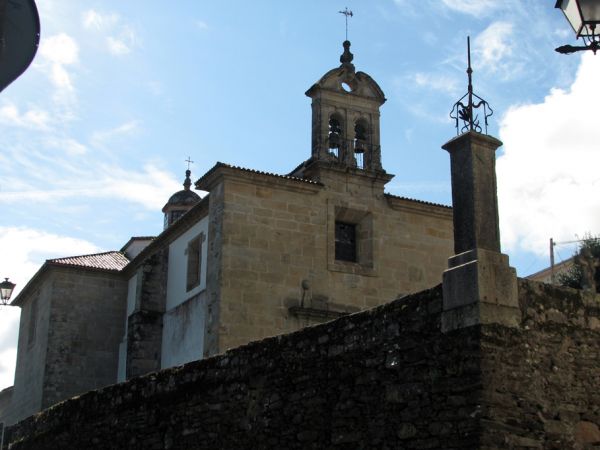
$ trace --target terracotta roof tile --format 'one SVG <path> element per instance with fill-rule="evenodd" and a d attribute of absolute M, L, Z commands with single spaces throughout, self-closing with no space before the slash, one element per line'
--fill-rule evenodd
<path fill-rule="evenodd" d="M 115 251 L 109 251 L 109 252 L 60 258 L 47 260 L 47 263 L 57 265 L 76 267 L 81 267 L 104 270 L 117 271 L 121 271 L 129 262 L 128 258 L 123 253 Z"/>

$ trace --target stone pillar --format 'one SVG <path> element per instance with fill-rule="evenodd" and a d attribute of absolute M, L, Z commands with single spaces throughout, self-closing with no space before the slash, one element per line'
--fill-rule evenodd
<path fill-rule="evenodd" d="M 128 317 L 127 342 L 126 375 L 128 379 L 161 369 L 161 364 L 163 317 L 166 305 L 166 294 L 168 263 L 168 248 L 159 251 L 147 259 L 138 271 L 138 285 L 136 289 L 136 304 L 134 312 Z"/>
<path fill-rule="evenodd" d="M 444 332 L 477 324 L 498 323 L 510 326 L 518 326 L 520 322 L 520 312 L 518 301 L 516 270 L 509 266 L 508 256 L 500 252 L 500 241 L 495 168 L 495 150 L 503 144 L 493 137 L 470 131 L 451 140 L 441 147 L 450 153 L 454 223 L 455 255 L 449 258 L 448 268 L 443 275 L 443 301 L 442 328 Z"/>

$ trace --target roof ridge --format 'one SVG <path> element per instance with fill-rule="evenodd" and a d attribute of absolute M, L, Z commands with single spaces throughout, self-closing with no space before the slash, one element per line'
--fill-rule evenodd
<path fill-rule="evenodd" d="M 86 257 L 97 256 L 105 255 L 110 254 L 119 254 L 123 256 L 128 259 L 126 255 L 122 252 L 117 250 L 110 250 L 112 251 L 98 252 L 99 253 L 86 254 L 70 256 L 61 257 L 57 258 L 47 259 L 46 262 L 53 262 L 59 260 L 70 259 Z"/>
<path fill-rule="evenodd" d="M 229 164 L 217 161 L 217 163 L 197 180 L 195 184 L 198 185 L 200 181 L 204 179 L 215 170 L 219 168 L 227 168 L 256 174 L 297 181 L 309 184 L 320 185 L 320 183 L 316 181 L 304 178 L 294 176 L 287 174 L 281 174 L 254 169 Z"/>
<path fill-rule="evenodd" d="M 452 209 L 452 206 L 439 203 L 432 202 L 424 200 L 421 200 L 413 198 L 402 196 L 397 195 L 385 192 L 384 195 L 389 197 L 396 198 L 413 202 L 428 205 L 436 206 L 445 208 Z"/>

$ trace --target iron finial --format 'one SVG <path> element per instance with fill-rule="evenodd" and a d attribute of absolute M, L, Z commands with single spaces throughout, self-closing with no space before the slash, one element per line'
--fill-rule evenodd
<path fill-rule="evenodd" d="M 183 185 L 185 190 L 189 190 L 191 186 L 191 177 L 190 179 L 191 173 L 190 168 L 190 164 L 194 163 L 194 161 L 192 161 L 190 156 L 188 156 L 188 159 L 184 161 L 187 162 L 187 169 L 185 173 L 186 175 Z"/>
<path fill-rule="evenodd" d="M 467 58 L 468 66 L 466 72 L 468 76 L 468 92 L 455 103 L 450 113 L 450 117 L 455 120 L 455 124 L 457 131 L 457 135 L 467 131 L 471 131 L 482 132 L 482 126 L 480 125 L 479 116 L 474 114 L 474 109 L 483 108 L 485 134 L 487 134 L 488 118 L 494 113 L 488 102 L 477 95 L 473 92 L 472 77 L 473 71 L 471 64 L 470 37 L 467 37 Z M 459 121 L 462 121 L 462 127 Z M 466 98 L 466 105 L 464 102 Z"/>
<path fill-rule="evenodd" d="M 190 164 L 194 163 L 194 161 L 192 161 L 190 156 L 187 157 L 189 158 L 184 161 L 187 162 L 187 168 L 189 171 L 190 167 Z"/>
<path fill-rule="evenodd" d="M 345 10 L 341 11 L 338 11 L 338 13 L 343 14 L 345 17 L 345 40 L 348 41 L 348 17 L 353 17 L 353 12 L 346 7 L 345 6 Z"/>

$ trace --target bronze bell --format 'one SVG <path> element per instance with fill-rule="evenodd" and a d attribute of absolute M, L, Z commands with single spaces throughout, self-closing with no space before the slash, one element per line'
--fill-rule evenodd
<path fill-rule="evenodd" d="M 336 148 L 336 149 L 340 147 L 340 138 L 338 134 L 334 133 L 330 133 L 329 138 L 329 148 L 331 149 Z"/>

